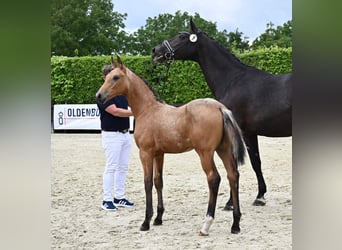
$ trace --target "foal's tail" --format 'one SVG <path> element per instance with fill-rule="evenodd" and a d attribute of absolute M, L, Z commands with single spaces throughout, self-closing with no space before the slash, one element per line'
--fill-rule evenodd
<path fill-rule="evenodd" d="M 220 109 L 223 115 L 224 126 L 224 130 L 227 134 L 229 138 L 231 145 L 232 154 L 236 163 L 239 165 L 240 164 L 244 164 L 244 160 L 246 152 L 246 150 L 244 140 L 242 136 L 242 133 L 232 114 L 230 110 L 220 108 L 222 109 Z"/>

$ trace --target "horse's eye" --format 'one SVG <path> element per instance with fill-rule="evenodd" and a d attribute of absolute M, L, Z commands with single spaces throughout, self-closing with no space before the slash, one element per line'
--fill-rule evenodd
<path fill-rule="evenodd" d="M 120 77 L 116 75 L 114 76 L 113 77 L 114 82 L 115 81 L 119 80 Z"/>

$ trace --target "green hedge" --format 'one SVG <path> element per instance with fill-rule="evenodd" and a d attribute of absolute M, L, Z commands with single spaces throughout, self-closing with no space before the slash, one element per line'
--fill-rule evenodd
<path fill-rule="evenodd" d="M 255 50 L 239 55 L 240 60 L 246 64 L 269 72 L 277 74 L 282 73 L 288 73 L 292 71 L 292 48 L 280 48 L 276 47 L 274 48 L 267 48 Z"/>
<path fill-rule="evenodd" d="M 179 103 L 184 103 L 196 98 L 213 97 L 204 79 L 201 69 L 197 63 L 189 61 L 173 61 L 170 67 L 166 81 L 167 69 L 165 65 L 153 63 L 150 56 L 126 56 L 122 55 L 121 58 L 125 65 L 133 70 L 148 82 L 157 93 L 160 99 L 172 104 Z M 110 63 L 110 56 L 91 56 L 87 57 L 51 57 L 51 104 L 61 104 L 65 103 L 74 104 L 80 104 L 95 103 L 95 94 L 97 90 L 103 83 L 101 69 L 104 65 Z M 237 56 L 243 62 L 249 65 L 274 73 L 286 73 L 292 71 L 292 49 L 274 48 L 269 49 L 263 49 L 249 52 Z"/>

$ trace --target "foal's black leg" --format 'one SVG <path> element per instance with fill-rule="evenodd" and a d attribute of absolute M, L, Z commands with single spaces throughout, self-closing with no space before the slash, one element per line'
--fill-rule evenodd
<path fill-rule="evenodd" d="M 209 190 L 209 198 L 205 222 L 202 227 L 199 233 L 200 236 L 206 236 L 209 234 L 209 230 L 215 216 L 215 212 L 217 200 L 218 191 L 221 178 L 216 168 L 215 163 L 213 157 L 214 152 L 210 153 L 206 152 L 197 152 L 200 157 L 202 167 L 207 177 L 207 179 Z"/>
<path fill-rule="evenodd" d="M 239 203 L 239 173 L 236 167 L 236 171 L 232 172 L 234 176 L 228 176 L 229 181 L 232 192 L 233 208 L 233 224 L 231 228 L 231 233 L 236 234 L 240 232 L 240 221 L 241 215 Z"/>
<path fill-rule="evenodd" d="M 214 171 L 211 178 L 210 176 L 207 181 L 208 181 L 209 191 L 209 199 L 207 211 L 207 215 L 208 215 L 214 218 L 215 216 L 215 211 L 218 193 L 219 186 L 221 179 L 221 178 L 217 171 Z"/>
<path fill-rule="evenodd" d="M 222 209 L 228 211 L 233 211 L 233 207 L 232 194 L 231 189 L 230 191 L 230 195 L 229 199 L 226 204 L 224 208 Z"/>
<path fill-rule="evenodd" d="M 152 178 L 145 178 L 144 183 L 145 181 L 145 186 L 146 202 L 145 219 L 143 223 L 140 228 L 141 231 L 146 231 L 150 229 L 150 221 L 152 217 L 153 213 L 152 200 L 152 187 L 153 185 Z"/>
<path fill-rule="evenodd" d="M 231 207 L 233 208 L 233 224 L 231 228 L 231 233 L 236 234 L 240 232 L 240 221 L 241 215 L 239 201 L 239 173 L 237 167 L 237 162 L 233 160 L 231 155 L 228 155 L 226 150 L 225 147 L 217 149 L 217 152 L 219 156 L 222 160 L 226 169 L 227 173 L 227 177 L 229 182 L 230 190 L 231 195 L 230 200 L 232 203 Z"/>
<path fill-rule="evenodd" d="M 145 188 L 146 202 L 145 219 L 140 228 L 141 231 L 146 231 L 150 229 L 150 221 L 153 215 L 152 198 L 153 177 L 153 160 L 146 154 L 140 151 L 140 158 L 143 165 L 144 171 L 144 182 Z"/>
<path fill-rule="evenodd" d="M 163 184 L 163 165 L 164 155 L 160 155 L 160 156 L 155 157 L 154 162 L 154 174 L 155 174 L 154 178 L 154 182 L 157 192 L 158 201 L 157 210 L 157 215 L 154 221 L 153 225 L 161 225 L 162 223 L 162 218 L 164 211 L 163 198 L 162 194 Z"/>

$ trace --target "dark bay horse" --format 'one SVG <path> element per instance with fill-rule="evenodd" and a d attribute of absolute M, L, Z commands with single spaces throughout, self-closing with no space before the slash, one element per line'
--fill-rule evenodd
<path fill-rule="evenodd" d="M 155 96 L 144 81 L 130 69 L 124 66 L 119 57 L 117 61 L 112 60 L 114 69 L 107 75 L 105 81 L 96 94 L 96 98 L 102 103 L 115 96 L 122 94 L 126 96 L 136 121 L 134 135 L 135 141 L 139 149 L 140 160 L 143 166 L 146 201 L 146 208 L 145 219 L 140 228 L 143 232 L 150 229 L 150 221 L 153 215 L 152 200 L 152 193 L 153 181 L 157 192 L 158 201 L 157 208 L 157 215 L 154 221 L 154 225 L 161 225 L 164 209 L 162 193 L 163 183 L 163 162 L 165 153 L 181 153 L 194 149 L 200 157 L 202 167 L 206 175 L 209 188 L 209 201 L 205 221 L 199 235 L 208 235 L 210 226 L 214 219 L 220 176 L 216 168 L 214 160 L 215 151 L 222 160 L 226 170 L 232 194 L 233 206 L 233 223 L 230 231 L 237 234 L 240 230 L 239 223 L 241 217 L 238 192 L 239 175 L 236 164 L 243 164 L 245 153 L 245 147 L 240 130 L 231 113 L 224 105 L 214 99 L 198 99 L 178 108 L 157 101 Z"/>
<path fill-rule="evenodd" d="M 266 202 L 264 196 L 266 192 L 266 186 L 262 172 L 258 144 L 258 135 L 272 137 L 286 137 L 292 135 L 292 74 L 272 74 L 244 64 L 229 51 L 196 27 L 191 18 L 190 21 L 190 32 L 181 32 L 171 39 L 163 41 L 152 50 L 152 57 L 154 61 L 161 62 L 175 60 L 191 60 L 197 62 L 200 66 L 209 87 L 215 98 L 232 111 L 234 116 L 242 131 L 247 148 L 250 160 L 258 181 L 258 193 L 253 205 L 265 205 Z M 225 207 L 225 210 L 232 210 L 231 195 Z"/>

